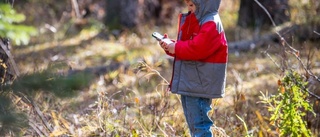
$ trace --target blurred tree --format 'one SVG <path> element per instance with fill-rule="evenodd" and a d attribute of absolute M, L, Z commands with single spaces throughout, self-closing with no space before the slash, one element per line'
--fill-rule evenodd
<path fill-rule="evenodd" d="M 320 37 L 316 33 L 320 27 L 320 23 L 318 15 L 320 10 L 319 5 L 314 1 L 291 1 L 290 6 L 288 0 L 240 0 L 240 7 L 238 13 L 238 17 L 237 26 L 239 26 L 236 31 L 235 40 L 237 42 L 229 43 L 229 49 L 236 51 L 240 50 L 242 51 L 246 51 L 260 46 L 267 45 L 271 42 L 277 42 L 280 40 L 278 34 L 274 33 L 274 26 L 279 26 L 277 30 L 282 36 L 289 43 L 295 39 L 299 40 L 299 42 L 303 42 L 307 40 L 311 40 L 318 41 Z M 260 32 L 264 32 L 263 34 Z"/>
<path fill-rule="evenodd" d="M 181 7 L 183 1 L 177 0 L 143 0 L 145 1 L 137 0 L 121 0 L 120 2 L 117 0 L 109 0 L 107 1 L 106 12 L 107 14 L 106 23 L 109 26 L 114 26 L 114 28 L 124 27 L 128 28 L 132 28 L 137 27 L 146 23 L 149 23 L 159 25 L 164 25 L 172 23 L 172 18 L 174 15 L 176 11 L 176 9 Z"/>
<path fill-rule="evenodd" d="M 240 5 L 238 22 L 237 24 L 242 27 L 247 28 L 255 28 L 268 27 L 272 26 L 272 23 L 269 18 L 267 14 L 255 1 L 256 0 L 241 0 Z M 288 0 L 259 0 L 260 4 L 264 6 L 271 16 L 276 24 L 277 25 L 283 24 L 284 23 L 290 21 L 289 7 Z"/>

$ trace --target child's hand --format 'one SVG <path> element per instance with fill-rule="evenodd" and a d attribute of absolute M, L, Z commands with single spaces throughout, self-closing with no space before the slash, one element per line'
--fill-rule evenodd
<path fill-rule="evenodd" d="M 175 43 L 174 42 L 169 44 L 167 44 L 167 43 L 163 41 L 159 41 L 159 45 L 166 51 L 172 54 L 174 54 L 175 50 L 174 52 L 175 47 Z M 164 34 L 164 39 L 169 39 L 167 34 Z"/>
<path fill-rule="evenodd" d="M 165 50 L 167 49 L 167 44 L 163 41 L 159 41 L 159 45 Z"/>
<path fill-rule="evenodd" d="M 169 43 L 171 44 L 167 45 L 167 51 L 172 54 L 175 54 L 175 44 L 177 43 Z"/>
<path fill-rule="evenodd" d="M 163 41 L 159 41 L 159 44 L 166 52 L 168 48 L 168 45 Z M 164 37 L 164 39 L 169 39 L 167 34 L 165 32 Z"/>
<path fill-rule="evenodd" d="M 159 43 L 162 48 L 166 51 L 172 54 L 176 53 L 175 52 L 175 42 L 173 42 L 169 44 L 168 44 L 165 42 L 164 41 L 160 41 Z"/>
<path fill-rule="evenodd" d="M 168 35 L 165 33 L 164 36 L 164 38 L 168 38 L 169 39 Z"/>

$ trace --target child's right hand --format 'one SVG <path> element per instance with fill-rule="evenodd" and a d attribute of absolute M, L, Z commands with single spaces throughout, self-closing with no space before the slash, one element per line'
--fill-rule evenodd
<path fill-rule="evenodd" d="M 159 40 L 159 44 L 166 52 L 168 49 L 168 44 L 161 40 L 160 42 Z M 164 36 L 164 39 L 169 39 L 167 34 L 165 32 Z"/>
<path fill-rule="evenodd" d="M 162 39 L 159 43 L 160 45 L 163 49 L 164 50 L 167 52 L 172 53 L 170 54 L 175 54 L 175 41 L 174 41 L 170 39 L 169 39 L 167 34 L 164 34 L 164 36 L 163 41 Z"/>

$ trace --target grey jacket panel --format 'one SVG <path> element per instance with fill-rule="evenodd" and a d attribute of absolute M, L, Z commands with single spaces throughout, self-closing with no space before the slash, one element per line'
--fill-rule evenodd
<path fill-rule="evenodd" d="M 226 69 L 227 63 L 211 63 L 195 61 L 186 61 L 176 60 L 174 67 L 174 74 L 171 87 L 171 91 L 174 93 L 192 96 L 202 97 L 209 98 L 220 98 L 224 96 L 225 85 L 226 79 Z"/>
<path fill-rule="evenodd" d="M 224 31 L 223 27 L 219 14 L 214 15 L 210 14 L 209 14 L 204 17 L 203 18 L 201 23 L 200 21 L 200 25 L 202 25 L 207 22 L 209 21 L 213 21 L 216 25 L 218 33 L 219 32 L 220 33 Z"/>

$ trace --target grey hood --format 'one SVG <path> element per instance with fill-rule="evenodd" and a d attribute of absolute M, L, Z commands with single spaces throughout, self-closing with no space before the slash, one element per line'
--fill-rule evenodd
<path fill-rule="evenodd" d="M 221 0 L 193 0 L 191 1 L 195 4 L 196 8 L 195 14 L 200 23 L 201 24 L 202 24 L 204 19 L 208 16 L 213 16 L 217 14 L 218 14 L 218 12 Z"/>

